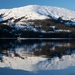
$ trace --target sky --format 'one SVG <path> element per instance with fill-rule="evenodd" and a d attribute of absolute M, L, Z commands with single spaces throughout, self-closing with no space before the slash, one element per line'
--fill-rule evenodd
<path fill-rule="evenodd" d="M 23 7 L 21 6 L 32 5 L 42 5 L 51 6 L 55 6 L 69 9 L 74 10 L 75 10 L 75 0 L 0 0 L 0 9 L 10 8 Z"/>

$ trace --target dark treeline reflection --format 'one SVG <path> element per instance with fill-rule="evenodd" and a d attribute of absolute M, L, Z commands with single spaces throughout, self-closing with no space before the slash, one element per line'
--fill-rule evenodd
<path fill-rule="evenodd" d="M 75 51 L 75 41 L 48 41 L 50 40 L 46 41 L 40 40 L 42 41 L 34 40 L 24 40 L 20 41 L 16 40 L 0 40 L 0 54 L 2 54 L 8 56 L 11 54 L 14 54 L 14 56 L 19 56 L 19 57 L 28 55 L 32 56 L 36 56 L 49 57 L 59 56 L 60 58 L 63 54 L 64 55 L 70 54 L 69 55 L 74 53 Z"/>

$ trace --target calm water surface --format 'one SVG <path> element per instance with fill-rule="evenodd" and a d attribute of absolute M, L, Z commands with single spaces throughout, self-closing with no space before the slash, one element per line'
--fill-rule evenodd
<path fill-rule="evenodd" d="M 41 41 L 37 40 L 24 40 L 20 41 L 16 40 L 0 40 L 0 74 L 3 75 L 14 75 L 12 74 L 16 75 L 16 72 L 19 75 L 75 75 L 75 41 L 54 41 L 46 40 L 48 41 L 40 40 Z"/>

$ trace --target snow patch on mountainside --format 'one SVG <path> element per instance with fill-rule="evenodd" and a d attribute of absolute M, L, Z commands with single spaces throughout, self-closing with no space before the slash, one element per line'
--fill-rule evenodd
<path fill-rule="evenodd" d="M 60 17 L 61 17 L 66 20 L 71 20 L 75 21 L 74 19 L 75 17 L 75 11 L 70 10 L 62 8 L 57 7 L 45 6 L 33 5 L 30 5 L 26 6 L 17 8 L 7 9 L 0 9 L 0 14 L 2 14 L 3 12 L 4 16 L 3 18 L 4 20 L 10 18 L 10 17 L 14 17 L 16 19 L 17 18 L 21 18 L 19 17 L 25 16 L 26 19 L 45 19 L 51 17 L 56 19 Z"/>

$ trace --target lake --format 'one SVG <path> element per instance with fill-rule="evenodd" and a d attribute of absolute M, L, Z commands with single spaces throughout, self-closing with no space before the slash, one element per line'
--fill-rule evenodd
<path fill-rule="evenodd" d="M 3 75 L 75 75 L 75 41 L 73 40 L 48 40 L 50 39 L 46 40 L 31 40 L 33 39 L 29 40 L 30 39 L 26 40 L 22 40 L 4 39 L 1 40 L 0 38 L 0 74 Z"/>

